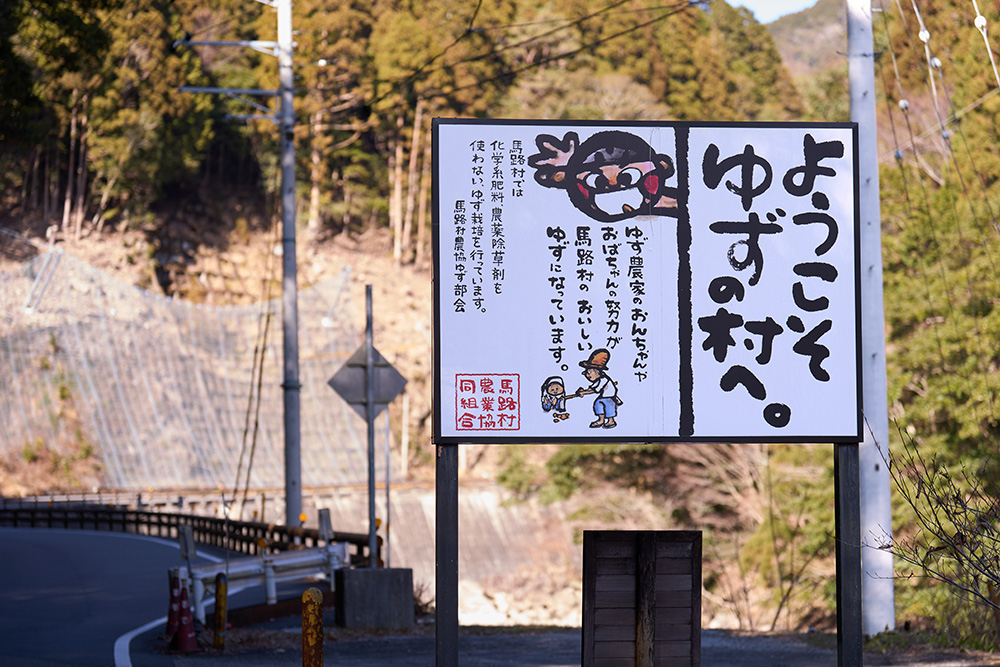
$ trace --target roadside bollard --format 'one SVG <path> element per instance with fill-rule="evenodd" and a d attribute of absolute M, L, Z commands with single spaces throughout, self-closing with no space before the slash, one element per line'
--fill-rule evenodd
<path fill-rule="evenodd" d="M 227 599 L 228 589 L 227 578 L 225 574 L 221 572 L 216 575 L 215 586 L 215 598 L 214 631 L 213 645 L 216 650 L 224 650 L 227 625 Z"/>
<path fill-rule="evenodd" d="M 312 586 L 304 592 L 302 596 L 302 667 L 323 667 L 323 628 L 322 591 Z"/>
<path fill-rule="evenodd" d="M 265 583 L 266 605 L 275 605 L 277 601 L 276 582 L 274 568 L 273 559 L 266 556 L 263 559 L 263 566 L 265 578 Z"/>

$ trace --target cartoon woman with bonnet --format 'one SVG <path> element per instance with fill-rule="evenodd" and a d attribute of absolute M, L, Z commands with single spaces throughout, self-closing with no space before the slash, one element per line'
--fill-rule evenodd
<path fill-rule="evenodd" d="M 552 412 L 553 422 L 557 423 L 570 417 L 566 407 L 566 401 L 565 384 L 562 378 L 558 376 L 551 376 L 544 381 L 541 388 L 541 399 L 542 409 L 546 412 Z"/>

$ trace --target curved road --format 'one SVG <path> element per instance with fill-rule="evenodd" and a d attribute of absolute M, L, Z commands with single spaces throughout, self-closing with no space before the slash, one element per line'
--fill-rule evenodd
<path fill-rule="evenodd" d="M 167 570 L 182 564 L 176 544 L 163 539 L 108 532 L 27 528 L 0 528 L 0 661 L 3 665 L 46 666 L 50 665 L 101 666 L 115 664 L 114 645 L 119 637 L 141 625 L 166 615 L 169 601 Z M 194 565 L 209 561 L 200 556 L 193 560 Z"/>

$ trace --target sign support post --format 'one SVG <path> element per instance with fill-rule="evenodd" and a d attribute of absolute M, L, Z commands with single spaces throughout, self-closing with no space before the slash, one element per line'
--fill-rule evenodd
<path fill-rule="evenodd" d="M 368 494 L 369 516 L 369 567 L 373 568 L 377 567 L 376 550 L 377 545 L 376 528 L 375 491 L 375 394 L 373 328 L 372 285 L 366 285 L 366 314 L 365 359 L 366 413 L 367 431 L 368 459 Z"/>
<path fill-rule="evenodd" d="M 436 514 L 435 593 L 436 605 L 435 632 L 436 638 L 435 667 L 458 667 L 458 604 L 459 600 L 458 569 L 458 523 L 458 445 L 436 445 Z"/>
<path fill-rule="evenodd" d="M 834 474 L 835 478 L 835 528 L 838 667 L 860 667 L 862 663 L 862 597 L 860 527 L 860 479 L 859 444 L 837 444 L 835 446 Z"/>
<path fill-rule="evenodd" d="M 373 344 L 373 324 L 372 285 L 366 285 L 366 326 L 365 343 L 357 349 L 340 370 L 327 383 L 361 416 L 366 419 L 368 438 L 369 553 L 369 567 L 377 567 L 377 547 L 375 499 L 375 419 L 404 388 L 406 381 L 399 373 L 378 351 Z M 388 509 L 388 454 L 387 450 L 387 513 Z"/>

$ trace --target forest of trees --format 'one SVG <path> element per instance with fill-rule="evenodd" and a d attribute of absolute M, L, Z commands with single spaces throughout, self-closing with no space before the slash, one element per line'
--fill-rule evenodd
<path fill-rule="evenodd" d="M 296 1 L 294 7 L 299 220 L 312 236 L 378 227 L 391 229 L 398 262 L 423 261 L 429 250 L 430 119 L 439 115 L 571 119 L 752 120 L 846 120 L 846 66 L 792 80 L 770 35 L 748 12 L 723 2 L 611 0 L 604 4 L 574 0 L 531 0 Z M 253 112 L 238 99 L 178 92 L 180 85 L 276 89 L 276 59 L 249 49 L 184 46 L 179 40 L 274 39 L 275 12 L 252 0 L 14 0 L 0 4 L 0 189 L 4 216 L 30 218 L 59 228 L 68 245 L 79 234 L 155 224 L 154 209 L 173 193 L 245 188 L 266 194 L 276 188 L 277 134 L 269 121 L 234 122 L 227 115 Z M 921 469 L 974 480 L 956 492 L 995 498 L 1000 491 L 1000 379 L 1000 281 L 997 260 L 1000 183 L 1000 79 L 992 62 L 997 37 L 978 27 L 971 3 L 956 1 L 876 2 L 875 28 L 879 93 L 883 239 L 892 447 L 912 447 L 923 458 L 900 482 L 922 484 Z M 773 591 L 773 606 L 791 625 L 808 622 L 832 595 L 829 560 L 832 457 L 822 449 L 773 448 L 759 465 L 737 450 L 719 449 L 710 455 L 682 450 L 566 447 L 535 472 L 515 453 L 501 479 L 522 494 L 542 489 L 561 498 L 586 485 L 587 475 L 667 496 L 671 470 L 701 471 L 719 492 L 672 519 L 697 525 L 715 511 L 739 515 L 747 534 L 738 544 L 746 576 L 759 576 Z M 901 538 L 920 537 L 919 511 L 898 499 L 896 507 Z M 942 568 L 960 578 L 963 560 L 933 539 L 921 547 L 929 559 L 953 558 Z M 902 587 L 902 607 L 933 612 L 933 604 Z M 1000 25 L 1000 4 L 980 1 L 989 31 Z M 739 606 L 739 585 L 717 583 L 716 594 Z M 987 504 L 975 513 L 977 520 L 995 527 L 998 508 Z M 1000 590 L 995 573 L 970 585 Z M 944 532 L 963 532 L 953 520 Z"/>
<path fill-rule="evenodd" d="M 296 105 L 300 215 L 310 233 L 386 225 L 394 231 L 397 258 L 407 261 L 428 244 L 429 123 L 434 116 L 490 116 L 607 119 L 650 119 L 785 120 L 803 117 L 802 103 L 764 27 L 722 2 L 698 3 L 676 0 L 650 8 L 636 0 L 617 0 L 605 6 L 571 0 L 543 4 L 518 0 L 499 2 L 322 2 L 303 0 L 294 3 Z M 250 0 L 135 2 L 131 0 L 46 0 L 7 4 L 0 58 L 3 92 L 0 140 L 6 148 L 0 168 L 6 188 L 20 190 L 20 212 L 39 214 L 71 235 L 109 223 L 142 224 L 165 191 L 179 182 L 197 183 L 222 170 L 234 175 L 242 158 L 255 166 L 241 171 L 257 188 L 274 188 L 276 129 L 263 119 L 240 125 L 226 115 L 253 113 L 252 106 L 220 96 L 178 92 L 180 86 L 274 89 L 278 87 L 276 59 L 246 48 L 180 45 L 178 41 L 275 39 L 275 12 Z"/>

